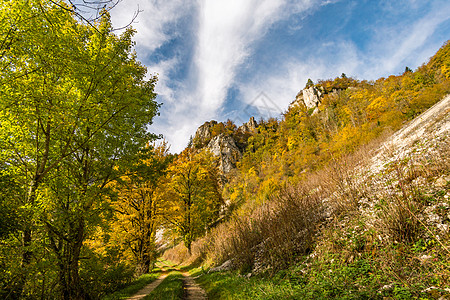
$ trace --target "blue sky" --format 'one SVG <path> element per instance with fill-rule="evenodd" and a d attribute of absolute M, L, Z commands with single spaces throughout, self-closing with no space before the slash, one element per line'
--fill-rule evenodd
<path fill-rule="evenodd" d="M 403 72 L 406 66 L 415 69 L 430 58 L 450 37 L 450 0 L 406 0 L 388 1 L 362 0 L 358 1 L 330 0 L 326 1 L 308 0 L 123 0 L 111 13 L 114 27 L 127 25 L 137 10 L 141 11 L 132 26 L 138 31 L 135 36 L 137 53 L 140 61 L 147 66 L 150 74 L 158 73 L 159 77 L 157 102 L 163 103 L 159 116 L 150 127 L 150 131 L 164 135 L 171 145 L 171 152 L 179 152 L 187 145 L 189 138 L 202 123 L 214 119 L 220 121 L 231 119 L 238 125 L 248 120 L 252 114 L 257 118 L 278 117 L 294 99 L 296 94 L 304 87 L 308 78 L 313 80 L 333 78 L 344 73 L 355 78 L 369 80 Z"/>

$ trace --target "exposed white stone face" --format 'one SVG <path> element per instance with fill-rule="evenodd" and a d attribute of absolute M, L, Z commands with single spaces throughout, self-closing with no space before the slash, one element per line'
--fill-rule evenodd
<path fill-rule="evenodd" d="M 249 121 L 246 123 L 245 123 L 237 129 L 243 133 L 253 133 L 255 132 L 258 125 L 254 117 L 251 117 Z"/>
<path fill-rule="evenodd" d="M 200 126 L 197 130 L 195 134 L 194 141 L 199 144 L 202 145 L 211 139 L 211 129 L 215 124 L 216 126 L 217 122 L 213 120 L 214 121 L 207 122 Z"/>
<path fill-rule="evenodd" d="M 242 155 L 233 138 L 230 136 L 224 134 L 220 134 L 212 139 L 209 143 L 207 147 L 213 154 L 219 157 L 220 161 L 219 168 L 222 173 L 226 174 L 236 167 L 236 163 L 241 159 Z"/>
<path fill-rule="evenodd" d="M 290 108 L 303 104 L 305 105 L 307 109 L 314 108 L 318 107 L 321 101 L 322 96 L 323 96 L 321 91 L 312 85 L 311 87 L 303 89 L 303 90 L 298 93 L 296 98 L 294 102 L 290 104 Z"/>
<path fill-rule="evenodd" d="M 303 93 L 303 101 L 305 105 L 308 109 L 317 107 L 319 105 L 322 93 L 321 95 L 321 93 L 318 89 L 313 86 L 309 88 L 305 88 L 302 93 Z"/>

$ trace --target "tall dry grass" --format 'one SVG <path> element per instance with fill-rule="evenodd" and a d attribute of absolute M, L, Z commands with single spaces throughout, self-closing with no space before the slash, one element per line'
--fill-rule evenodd
<path fill-rule="evenodd" d="M 285 188 L 263 205 L 255 209 L 251 214 L 242 216 L 235 215 L 229 222 L 219 225 L 211 234 L 207 241 L 208 247 L 209 259 L 219 263 L 231 259 L 234 266 L 243 272 L 271 270 L 275 271 L 286 267 L 300 256 L 308 253 L 312 250 L 314 237 L 319 225 L 324 219 L 324 211 L 321 199 L 322 194 L 319 189 L 303 184 L 295 187 L 291 186 Z"/>

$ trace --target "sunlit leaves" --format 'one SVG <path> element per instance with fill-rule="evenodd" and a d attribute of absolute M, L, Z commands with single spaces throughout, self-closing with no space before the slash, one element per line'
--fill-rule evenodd
<path fill-rule="evenodd" d="M 139 63 L 133 50 L 133 29 L 128 29 L 120 36 L 113 34 L 109 14 L 105 11 L 95 24 L 88 25 L 78 22 L 72 10 L 68 8 L 65 1 L 35 0 L 0 1 L 0 166 L 4 167 L 18 185 L 19 204 L 23 234 L 23 262 L 24 270 L 38 265 L 31 253 L 46 245 L 57 259 L 61 274 L 75 279 L 73 289 L 77 289 L 78 261 L 83 240 L 89 234 L 110 215 L 107 198 L 111 196 L 107 183 L 122 175 L 120 166 L 128 165 L 135 159 L 145 145 L 155 137 L 147 131 L 159 107 L 155 100 L 154 86 L 157 79 L 155 75 L 145 80 L 146 68 Z M 70 283 L 60 281 L 60 288 L 70 288 Z M 20 294 L 25 282 L 21 274 L 19 290 Z M 63 272 L 72 272 L 70 276 Z"/>
<path fill-rule="evenodd" d="M 185 244 L 189 249 L 192 242 L 198 237 L 202 236 L 209 227 L 215 221 L 218 216 L 219 210 L 222 204 L 222 199 L 219 189 L 219 176 L 217 163 L 217 159 L 208 151 L 204 150 L 197 153 L 192 148 L 188 148 L 169 166 L 166 182 L 166 190 L 164 196 L 167 207 L 165 214 L 165 218 L 171 226 L 176 229 L 180 236 L 182 236 Z"/>

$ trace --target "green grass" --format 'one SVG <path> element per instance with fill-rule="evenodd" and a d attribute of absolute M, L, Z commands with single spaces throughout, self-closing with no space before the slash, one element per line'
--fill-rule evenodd
<path fill-rule="evenodd" d="M 131 296 L 136 293 L 144 287 L 150 283 L 156 280 L 161 274 L 159 270 L 149 274 L 145 274 L 139 277 L 139 278 L 132 282 L 126 287 L 122 289 L 104 297 L 103 300 L 118 300 L 125 299 Z"/>
<path fill-rule="evenodd" d="M 143 299 L 152 300 L 172 300 L 183 299 L 184 294 L 183 283 L 183 279 L 182 281 L 183 275 L 177 271 L 173 271 L 165 278 L 161 284 L 157 287 L 148 295 Z"/>
<path fill-rule="evenodd" d="M 275 276 L 256 276 L 247 278 L 236 272 L 218 272 L 209 274 L 198 271 L 196 275 L 200 275 L 197 281 L 207 292 L 209 299 L 319 299 L 381 299 L 385 298 L 390 299 L 430 299 L 426 293 L 420 292 L 426 287 L 422 285 L 406 285 L 391 278 L 392 274 L 384 274 L 371 267 L 372 263 L 368 257 L 362 257 L 351 263 L 347 263 L 330 258 L 313 263 L 310 269 L 303 272 L 299 266 L 278 272 Z M 381 288 L 390 283 L 390 288 L 385 290 Z M 439 296 L 446 292 L 441 290 Z"/>
<path fill-rule="evenodd" d="M 296 291 L 297 287 L 289 281 L 281 279 L 258 277 L 246 278 L 235 272 L 218 273 L 206 274 L 199 277 L 198 282 L 206 291 L 210 299 L 298 299 Z"/>

